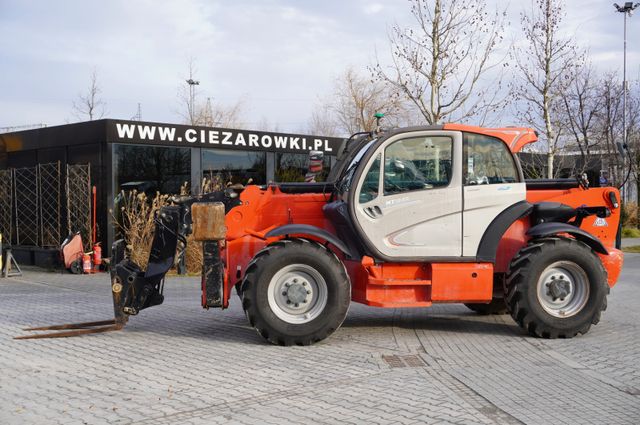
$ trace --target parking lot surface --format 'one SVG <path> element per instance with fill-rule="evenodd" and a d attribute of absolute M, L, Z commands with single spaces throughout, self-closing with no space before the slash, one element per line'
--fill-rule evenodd
<path fill-rule="evenodd" d="M 588 424 L 640 423 L 640 254 L 628 254 L 620 282 L 613 288 L 602 321 L 586 335 L 567 340 L 544 340 L 526 336 L 508 316 L 478 316 L 461 305 L 443 305 L 427 309 L 377 309 L 353 304 L 343 327 L 327 340 L 311 347 L 281 347 L 269 345 L 248 325 L 236 296 L 229 311 L 202 310 L 199 305 L 199 278 L 167 278 L 165 304 L 144 311 L 130 321 L 124 331 L 70 338 L 39 340 L 12 340 L 27 326 L 106 319 L 113 316 L 108 275 L 79 276 L 30 270 L 21 277 L 0 280 L 0 424 L 97 424 L 221 424 L 346 423 L 369 424 L 453 423 L 458 424 Z"/>

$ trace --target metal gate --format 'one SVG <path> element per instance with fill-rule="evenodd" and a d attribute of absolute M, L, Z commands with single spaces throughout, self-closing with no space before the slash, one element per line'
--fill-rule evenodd
<path fill-rule="evenodd" d="M 60 163 L 41 164 L 32 167 L 4 170 L 0 170 L 0 232 L 6 242 L 21 245 L 44 247 L 58 247 L 62 241 L 63 235 L 62 215 L 66 212 L 67 219 L 66 228 L 67 232 L 77 231 L 81 233 L 86 249 L 90 249 L 92 233 L 90 168 L 88 164 L 66 166 L 64 180 Z"/>
<path fill-rule="evenodd" d="M 89 251 L 91 246 L 92 236 L 91 199 L 90 164 L 84 165 L 67 165 L 66 170 L 67 227 L 69 232 L 78 230 L 81 234 L 85 250 Z"/>
<path fill-rule="evenodd" d="M 39 212 L 38 167 L 31 167 L 14 169 L 14 184 L 16 237 L 16 243 L 19 245 L 39 246 L 39 231 L 40 225 Z"/>
<path fill-rule="evenodd" d="M 49 164 L 42 164 L 38 165 L 38 183 L 40 215 L 40 246 L 45 247 L 56 247 L 60 245 L 61 239 L 61 185 L 60 162 Z"/>
<path fill-rule="evenodd" d="M 13 175 L 12 170 L 0 170 L 0 234 L 2 234 L 3 240 L 10 243 L 12 239 L 13 203 Z"/>

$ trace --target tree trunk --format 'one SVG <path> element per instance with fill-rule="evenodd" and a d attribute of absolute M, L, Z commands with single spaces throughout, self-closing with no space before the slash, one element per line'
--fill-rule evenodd
<path fill-rule="evenodd" d="M 640 229 L 640 177 L 637 172 L 635 177 L 636 179 L 636 227 Z M 640 154 L 636 154 L 636 167 L 640 167 Z"/>

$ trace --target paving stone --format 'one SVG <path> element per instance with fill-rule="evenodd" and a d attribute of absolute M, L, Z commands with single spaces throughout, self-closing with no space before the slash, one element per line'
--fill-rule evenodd
<path fill-rule="evenodd" d="M 508 316 L 478 316 L 460 305 L 439 305 L 429 309 L 385 310 L 353 304 L 342 328 L 326 341 L 310 347 L 276 347 L 265 343 L 247 323 L 238 300 L 235 296 L 228 311 L 203 311 L 199 306 L 199 278 L 168 277 L 165 304 L 146 310 L 132 319 L 124 331 L 76 338 L 18 341 L 11 339 L 28 326 L 104 319 L 112 316 L 109 281 L 106 275 L 80 276 L 26 269 L 23 277 L 0 279 L 0 424 L 177 424 L 259 424 L 306 423 L 400 424 L 423 423 L 482 424 L 539 424 L 640 423 L 640 313 L 636 306 L 640 303 L 640 255 L 627 255 L 620 283 L 610 292 L 609 307 L 601 321 L 588 334 L 568 340 L 544 340 L 527 337 Z"/>

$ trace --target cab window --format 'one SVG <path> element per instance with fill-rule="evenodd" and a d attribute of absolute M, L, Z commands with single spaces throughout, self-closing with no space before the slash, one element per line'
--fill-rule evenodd
<path fill-rule="evenodd" d="M 372 163 L 366 173 L 359 193 L 359 202 L 364 203 L 368 202 L 374 199 L 378 196 L 379 188 L 380 165 L 381 155 L 382 154 L 378 154 L 376 158 Z"/>
<path fill-rule="evenodd" d="M 495 138 L 483 135 L 468 133 L 464 134 L 463 180 L 465 185 L 499 184 L 510 183 L 514 183 L 519 181 L 519 175 L 511 153 L 506 144 L 500 140 Z"/>
<path fill-rule="evenodd" d="M 389 195 L 417 190 L 433 189 L 448 186 L 451 180 L 453 141 L 450 137 L 442 136 L 432 136 L 428 137 L 419 137 L 399 140 L 386 147 L 384 157 L 384 194 Z"/>

